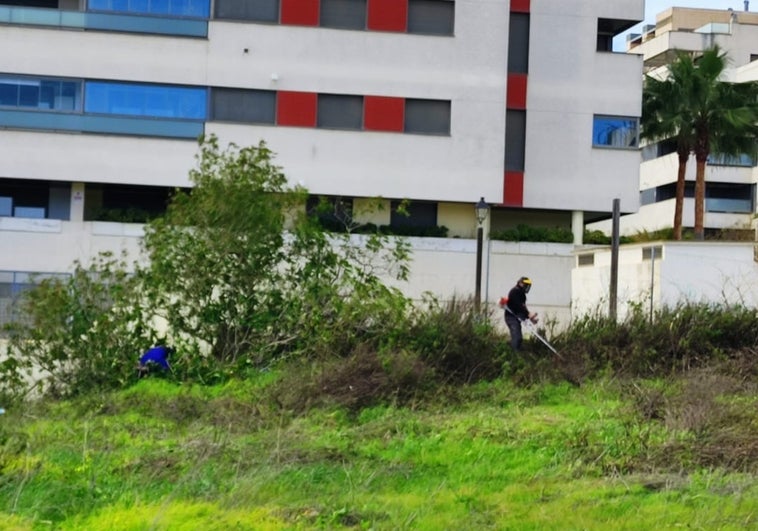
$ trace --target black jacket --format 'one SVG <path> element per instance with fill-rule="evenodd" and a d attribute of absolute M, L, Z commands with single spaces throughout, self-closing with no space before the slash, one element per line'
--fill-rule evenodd
<path fill-rule="evenodd" d="M 521 320 L 528 319 L 530 313 L 526 305 L 526 292 L 521 286 L 517 285 L 509 291 L 508 298 L 507 307 L 510 311 L 505 311 L 506 319 L 510 315 L 512 318 L 511 311 Z"/>

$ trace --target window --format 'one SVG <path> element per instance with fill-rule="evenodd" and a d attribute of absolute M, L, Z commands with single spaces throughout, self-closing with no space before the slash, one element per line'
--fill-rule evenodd
<path fill-rule="evenodd" d="M 657 188 L 649 188 L 640 192 L 640 205 L 642 206 L 655 203 L 656 201 L 656 196 Z"/>
<path fill-rule="evenodd" d="M 755 166 L 755 161 L 751 155 L 745 153 L 738 155 L 733 155 L 717 154 L 711 153 L 709 156 L 707 161 L 708 165 L 719 166 L 730 166 L 751 167 Z"/>
<path fill-rule="evenodd" d="M 594 265 L 594 252 L 589 254 L 581 254 L 577 256 L 577 265 L 580 267 L 586 266 L 590 266 Z"/>
<path fill-rule="evenodd" d="M 508 109 L 506 113 L 505 144 L 505 169 L 509 171 L 523 171 L 525 166 L 525 140 L 526 112 L 521 110 L 512 110 Z"/>
<path fill-rule="evenodd" d="M 454 2 L 449 0 L 408 0 L 408 19 L 407 32 L 412 33 L 440 35 L 453 35 L 454 31 Z"/>
<path fill-rule="evenodd" d="M 393 227 L 401 227 L 428 228 L 437 227 L 437 203 L 431 202 L 419 202 L 391 201 L 390 224 Z"/>
<path fill-rule="evenodd" d="M 508 55 L 508 73 L 528 73 L 528 68 L 529 42 L 530 20 L 529 14 L 523 13 L 510 13 Z"/>
<path fill-rule="evenodd" d="M 4 1 L 0 2 L 0 5 L 20 5 L 25 7 L 29 7 L 50 8 L 55 9 L 59 8 L 58 4 L 59 0 L 13 0 L 9 1 Z"/>
<path fill-rule="evenodd" d="M 306 210 L 308 215 L 317 217 L 321 225 L 328 230 L 339 232 L 343 232 L 353 227 L 352 210 L 352 199 L 340 197 L 314 196 L 308 196 L 306 203 Z"/>
<path fill-rule="evenodd" d="M 745 213 L 749 214 L 754 212 L 753 198 L 755 193 L 755 185 L 751 184 L 721 183 L 706 183 L 705 200 L 705 211 L 710 212 L 737 213 Z"/>
<path fill-rule="evenodd" d="M 639 122 L 639 118 L 595 115 L 593 122 L 593 146 L 598 147 L 625 148 L 636 149 L 638 145 L 638 136 Z"/>
<path fill-rule="evenodd" d="M 620 19 L 616 19 L 598 18 L 597 28 L 596 51 L 613 52 L 613 38 L 636 24 L 636 21 L 632 21 Z"/>
<path fill-rule="evenodd" d="M 26 218 L 45 219 L 45 207 L 30 207 L 16 206 L 14 209 L 13 217 Z"/>
<path fill-rule="evenodd" d="M 140 14 L 151 15 L 202 18 L 208 18 L 210 11 L 210 0 L 88 0 L 88 10 L 97 11 L 109 11 Z"/>
<path fill-rule="evenodd" d="M 66 220 L 70 219 L 70 184 L 31 180 L 0 179 L 0 216 L 34 218 L 46 218 Z"/>
<path fill-rule="evenodd" d="M 215 5 L 215 18 L 220 19 L 245 20 L 276 23 L 279 21 L 279 0 L 216 0 Z"/>
<path fill-rule="evenodd" d="M 598 33 L 597 37 L 596 48 L 597 51 L 602 51 L 613 52 L 613 36 L 608 34 Z"/>
<path fill-rule="evenodd" d="M 641 148 L 642 158 L 643 162 L 667 155 L 671 153 L 676 153 L 677 149 L 677 144 L 675 139 L 667 139 L 658 142 L 647 144 Z"/>
<path fill-rule="evenodd" d="M 170 187 L 114 184 L 88 184 L 85 189 L 85 203 L 84 221 L 106 221 L 128 223 L 144 223 L 165 213 L 167 206 L 176 190 Z"/>
<path fill-rule="evenodd" d="M 25 110 L 34 109 L 61 111 L 76 111 L 80 109 L 81 103 L 81 82 L 41 78 L 0 76 L 0 107 L 10 107 L 21 108 Z"/>
<path fill-rule="evenodd" d="M 254 123 L 275 124 L 276 98 L 276 91 L 258 90 L 251 90 L 220 88 L 212 88 L 211 93 L 211 112 L 213 120 L 243 123 Z"/>
<path fill-rule="evenodd" d="M 157 85 L 145 85 L 122 83 L 87 81 L 85 85 L 85 101 L 84 108 L 87 113 L 197 120 L 202 120 L 206 118 L 206 96 L 207 90 L 203 88 L 197 88 Z"/>
<path fill-rule="evenodd" d="M 319 94 L 317 106 L 317 127 L 340 129 L 362 129 L 363 105 L 363 96 L 357 96 L 337 95 L 325 94 Z"/>
<path fill-rule="evenodd" d="M 8 217 L 12 216 L 13 208 L 13 201 L 12 197 L 0 196 L 0 216 Z"/>
<path fill-rule="evenodd" d="M 662 246 L 654 246 L 652 247 L 647 247 L 642 249 L 642 259 L 645 260 L 662 259 Z"/>
<path fill-rule="evenodd" d="M 320 26 L 323 27 L 362 30 L 366 28 L 366 12 L 367 0 L 321 0 L 320 5 Z"/>
<path fill-rule="evenodd" d="M 450 131 L 450 101 L 436 100 L 407 99 L 405 107 L 405 132 L 410 133 L 420 133 L 444 135 L 449 135 Z"/>

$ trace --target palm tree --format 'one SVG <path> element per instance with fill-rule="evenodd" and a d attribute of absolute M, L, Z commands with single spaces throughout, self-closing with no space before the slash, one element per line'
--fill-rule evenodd
<path fill-rule="evenodd" d="M 642 136 L 649 140 L 672 139 L 676 141 L 679 162 L 674 223 L 675 239 L 681 239 L 682 206 L 684 195 L 684 179 L 687 161 L 691 152 L 695 153 L 696 167 L 695 204 L 695 238 L 704 239 L 705 172 L 707 160 L 712 152 L 728 155 L 755 154 L 758 136 L 758 83 L 754 82 L 737 84 L 721 81 L 727 65 L 727 56 L 716 46 L 707 50 L 696 59 L 686 52 L 677 52 L 677 58 L 668 66 L 666 78 L 660 79 L 647 75 L 643 93 Z"/>
<path fill-rule="evenodd" d="M 668 77 L 661 79 L 649 75 L 645 76 L 642 104 L 641 137 L 646 140 L 651 141 L 674 139 L 678 158 L 678 167 L 673 228 L 675 240 L 682 240 L 682 219 L 685 184 L 686 167 L 694 142 L 691 125 L 692 119 L 685 95 L 693 84 L 695 70 L 692 61 L 687 60 L 688 56 L 681 54 L 679 59 L 668 66 Z"/>

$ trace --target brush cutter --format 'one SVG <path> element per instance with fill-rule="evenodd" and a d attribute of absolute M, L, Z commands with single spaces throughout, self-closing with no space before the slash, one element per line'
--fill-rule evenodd
<path fill-rule="evenodd" d="M 545 346 L 561 359 L 564 359 L 551 344 L 543 337 L 537 332 L 537 329 L 533 322 L 529 319 L 522 319 L 515 314 L 507 305 L 503 305 L 505 310 L 513 315 L 518 318 L 521 323 L 526 323 L 527 327 L 532 335 L 542 342 Z"/>

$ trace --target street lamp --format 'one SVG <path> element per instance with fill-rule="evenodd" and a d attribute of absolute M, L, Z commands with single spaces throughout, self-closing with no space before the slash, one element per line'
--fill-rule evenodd
<path fill-rule="evenodd" d="M 481 302 L 481 283 L 483 240 L 483 224 L 489 213 L 490 208 L 489 204 L 485 202 L 483 196 L 475 206 L 475 210 L 477 222 L 477 239 L 476 262 L 476 274 L 475 297 L 475 307 L 477 311 L 479 311 Z"/>

